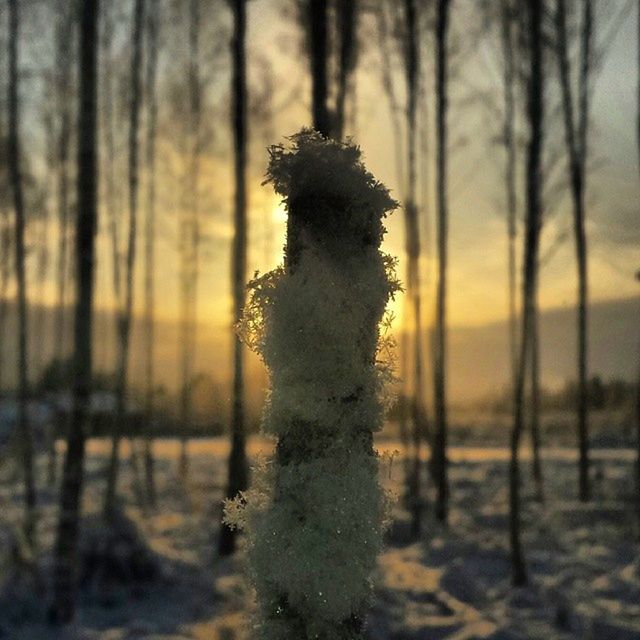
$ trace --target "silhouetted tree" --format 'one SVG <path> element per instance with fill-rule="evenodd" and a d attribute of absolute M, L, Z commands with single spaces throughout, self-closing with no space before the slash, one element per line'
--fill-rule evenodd
<path fill-rule="evenodd" d="M 24 530 L 27 542 L 32 548 L 35 544 L 35 519 L 36 497 L 33 462 L 33 450 L 32 435 L 27 412 L 27 406 L 29 389 L 27 336 L 28 332 L 27 301 L 25 263 L 25 211 L 21 165 L 19 86 L 20 82 L 19 69 L 20 6 L 19 0 L 9 0 L 9 56 L 8 113 L 8 142 L 7 157 L 10 182 L 13 196 L 14 220 L 15 265 L 17 288 L 17 363 L 18 381 L 17 404 L 17 428 L 24 480 L 25 520 Z"/>
<path fill-rule="evenodd" d="M 515 35 L 516 8 L 511 0 L 501 0 L 500 17 L 503 72 L 504 107 L 503 142 L 505 149 L 505 182 L 507 213 L 508 251 L 509 328 L 512 375 L 512 383 L 515 384 L 517 368 L 517 291 L 516 264 L 517 212 L 516 178 L 517 146 L 515 126 L 516 104 L 515 94 L 517 77 Z"/>
<path fill-rule="evenodd" d="M 355 68 L 357 56 L 357 35 L 358 13 L 359 9 L 358 0 L 342 0 L 336 4 L 339 42 L 335 122 L 334 129 L 334 137 L 341 140 L 344 134 L 345 114 L 345 105 L 349 87 L 350 78 Z"/>
<path fill-rule="evenodd" d="M 312 85 L 312 105 L 313 127 L 327 138 L 331 135 L 331 118 L 328 103 L 328 82 L 327 71 L 328 49 L 327 22 L 327 0 L 307 0 L 309 27 L 309 43 Z"/>
<path fill-rule="evenodd" d="M 55 48 L 56 80 L 55 96 L 57 111 L 57 142 L 55 146 L 55 152 L 57 156 L 57 202 L 59 230 L 57 260 L 57 306 L 54 332 L 56 336 L 54 358 L 61 361 L 66 355 L 66 318 L 67 288 L 69 280 L 69 238 L 72 219 L 70 197 L 69 199 L 71 134 L 72 128 L 72 68 L 75 12 L 73 3 L 66 0 L 57 0 L 56 7 L 57 14 L 55 28 Z"/>
<path fill-rule="evenodd" d="M 197 314 L 197 298 L 200 264 L 201 230 L 199 204 L 201 141 L 201 124 L 202 82 L 200 68 L 200 0 L 189 0 L 189 17 L 188 112 L 188 156 L 185 201 L 185 219 L 181 225 L 180 236 L 182 300 L 181 321 L 182 378 L 181 401 L 181 422 L 183 427 L 181 434 L 180 476 L 184 482 L 188 476 L 187 431 L 192 422 L 192 408 L 191 389 L 194 376 L 194 362 L 196 354 Z"/>
<path fill-rule="evenodd" d="M 414 536 L 418 536 L 421 529 L 421 493 L 420 472 L 421 466 L 420 453 L 425 427 L 425 414 L 423 402 L 422 340 L 421 296 L 419 262 L 421 250 L 420 245 L 420 230 L 416 197 L 417 175 L 417 161 L 416 152 L 418 139 L 417 122 L 417 102 L 420 94 L 419 85 L 420 72 L 419 63 L 419 19 L 418 4 L 413 0 L 405 0 L 404 5 L 405 39 L 405 74 L 407 89 L 407 179 L 405 202 L 405 244 L 407 260 L 407 291 L 409 303 L 404 311 L 412 315 L 413 333 L 412 375 L 413 379 L 413 391 L 410 402 L 412 429 L 412 459 L 408 487 L 408 495 L 412 513 L 412 528 Z M 408 337 L 403 347 L 408 351 Z M 410 359 L 408 353 L 404 356 Z"/>
<path fill-rule="evenodd" d="M 513 585 L 522 585 L 527 583 L 527 572 L 521 544 L 521 516 L 519 450 L 524 421 L 524 393 L 534 306 L 535 302 L 535 282 L 541 222 L 541 161 L 543 138 L 544 98 L 543 47 L 542 22 L 544 13 L 544 0 L 526 0 L 526 17 L 524 33 L 527 40 L 526 47 L 529 63 L 526 91 L 526 111 L 528 130 L 526 169 L 526 202 L 521 327 L 518 368 L 514 401 L 514 422 L 511 437 L 511 454 L 509 472 L 510 513 L 509 524 Z"/>
<path fill-rule="evenodd" d="M 639 356 L 638 371 L 638 375 L 636 389 L 636 444 L 637 448 L 636 465 L 636 492 L 637 510 L 639 529 L 638 535 L 640 540 L 640 358 Z M 640 270 L 638 270 L 635 275 L 636 281 L 640 284 Z M 639 39 L 638 41 L 640 50 L 640 27 L 639 30 Z M 639 24 L 640 22 L 640 11 L 638 16 Z"/>
<path fill-rule="evenodd" d="M 147 55 L 146 68 L 147 116 L 146 147 L 147 193 L 145 231 L 145 312 L 144 320 L 145 330 L 145 406 L 146 420 L 144 457 L 145 463 L 145 485 L 147 498 L 152 506 L 156 506 L 156 494 L 154 470 L 153 439 L 153 427 L 155 419 L 154 401 L 155 379 L 154 357 L 155 353 L 155 280 L 156 198 L 156 147 L 158 108 L 157 90 L 158 28 L 160 21 L 158 14 L 160 6 L 157 0 L 149 0 L 146 12 Z"/>
<path fill-rule="evenodd" d="M 5 113 L 1 113 L 0 118 L 0 246 L 0 398 L 4 391 L 6 358 L 8 302 L 8 291 L 12 272 L 13 234 L 11 218 L 10 192 L 9 188 L 7 158 L 7 143 Z M 2 73 L 5 73 L 6 56 L 2 56 Z"/>
<path fill-rule="evenodd" d="M 247 156 L 247 101 L 245 41 L 246 37 L 246 0 L 233 0 L 231 4 L 233 16 L 233 33 L 231 41 L 232 71 L 232 99 L 231 116 L 234 144 L 234 173 L 235 177 L 234 222 L 235 228 L 232 251 L 232 286 L 234 306 L 234 327 L 241 320 L 245 301 L 247 250 L 247 197 L 246 178 Z M 233 498 L 248 487 L 248 472 L 246 456 L 244 367 L 243 346 L 238 335 L 233 333 L 233 370 L 231 418 L 231 449 L 228 465 L 228 480 L 226 494 L 228 498 Z M 229 555 L 235 551 L 235 531 L 224 522 L 221 527 L 218 549 L 220 555 Z M 311 0 L 312 6 L 325 4 Z M 328 130 L 324 131 L 317 127 L 321 133 L 328 136 Z"/>
<path fill-rule="evenodd" d="M 568 160 L 569 181 L 573 201 L 574 231 L 578 272 L 578 302 L 577 307 L 578 345 L 578 379 L 579 389 L 577 406 L 579 453 L 579 495 L 582 502 L 590 499 L 587 382 L 587 324 L 588 302 L 587 243 L 585 224 L 585 199 L 590 97 L 590 85 L 592 66 L 592 39 L 594 18 L 592 0 L 584 0 L 580 3 L 583 9 L 580 31 L 580 41 L 577 115 L 575 111 L 568 37 L 566 0 L 556 0 L 556 41 L 565 128 L 565 136 Z"/>
<path fill-rule="evenodd" d="M 446 371 L 446 303 L 447 281 L 448 229 L 447 173 L 447 118 L 448 96 L 447 46 L 450 6 L 450 0 L 438 0 L 436 26 L 436 116 L 437 150 L 436 162 L 437 176 L 437 243 L 438 271 L 434 352 L 434 393 L 435 427 L 433 456 L 437 487 L 436 515 L 439 520 L 446 522 L 448 513 L 447 436 Z"/>
<path fill-rule="evenodd" d="M 92 369 L 92 338 L 95 238 L 97 223 L 97 156 L 97 68 L 99 0 L 84 0 L 79 6 L 80 16 L 78 144 L 77 200 L 78 208 L 76 235 L 76 294 L 74 341 L 73 410 L 68 433 L 60 500 L 59 521 L 54 550 L 53 601 L 50 611 L 51 620 L 58 623 L 66 623 L 72 620 L 75 612 L 79 521 L 83 482 L 86 419 L 91 391 Z"/>
<path fill-rule="evenodd" d="M 125 268 L 126 274 L 124 298 L 124 304 L 119 313 L 117 326 L 118 332 L 118 361 L 116 383 L 116 391 L 117 403 L 113 425 L 111 450 L 107 474 L 107 486 L 104 508 L 106 517 L 112 516 L 115 508 L 119 462 L 119 448 L 122 427 L 127 415 L 127 379 L 134 290 L 134 273 L 137 238 L 138 158 L 138 136 L 142 81 L 142 42 L 144 18 L 144 0 L 135 0 L 133 11 L 131 66 L 131 85 L 129 113 L 128 170 L 129 204 L 129 218 L 127 248 Z"/>

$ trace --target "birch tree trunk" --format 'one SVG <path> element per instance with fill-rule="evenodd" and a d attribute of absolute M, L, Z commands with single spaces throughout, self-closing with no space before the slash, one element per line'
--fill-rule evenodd
<path fill-rule="evenodd" d="M 357 40 L 358 0 L 343 0 L 336 5 L 339 36 L 339 56 L 336 101 L 336 109 L 334 138 L 342 139 L 344 132 L 346 98 L 349 90 L 349 81 L 355 66 L 358 45 Z"/>
<path fill-rule="evenodd" d="M 524 258 L 523 271 L 521 328 L 518 367 L 514 398 L 514 422 L 511 437 L 511 454 L 509 470 L 509 531 L 512 567 L 512 581 L 515 586 L 527 584 L 527 571 L 521 543 L 521 514 L 519 450 L 524 423 L 524 393 L 535 298 L 535 279 L 541 221 L 541 160 L 543 139 L 544 93 L 542 30 L 542 20 L 544 12 L 544 0 L 527 0 L 526 13 L 527 52 L 529 59 L 529 73 L 527 81 L 526 104 L 528 131 L 526 170 L 526 202 Z"/>
<path fill-rule="evenodd" d="M 327 60 L 328 54 L 327 29 L 327 5 L 326 0 L 309 0 L 308 4 L 310 27 L 310 54 L 311 60 L 313 128 L 326 137 L 330 137 L 332 132 L 331 119 L 328 104 Z"/>
<path fill-rule="evenodd" d="M 234 326 L 242 317 L 245 300 L 247 249 L 246 177 L 247 155 L 247 100 L 245 42 L 246 36 L 246 0 L 234 0 L 232 4 L 234 30 L 231 42 L 231 51 L 233 64 L 232 83 L 232 110 L 231 114 L 234 140 L 234 160 L 235 182 L 234 216 L 235 230 L 232 251 L 232 286 L 234 305 Z M 231 449 L 228 465 L 227 497 L 232 498 L 248 487 L 248 472 L 246 455 L 244 367 L 243 345 L 234 331 L 233 342 L 233 371 L 231 421 Z M 219 554 L 223 556 L 232 554 L 235 549 L 236 532 L 224 522 L 221 528 L 218 548 Z"/>
<path fill-rule="evenodd" d="M 588 305 L 587 241 L 585 226 L 585 196 L 590 86 L 592 54 L 593 13 L 592 0 L 584 0 L 580 37 L 580 64 L 578 86 L 578 113 L 576 118 L 574 108 L 566 13 L 566 0 L 557 0 L 556 18 L 557 51 L 565 128 L 565 138 L 568 158 L 570 187 L 573 201 L 574 229 L 578 278 L 577 326 L 578 334 L 578 356 L 577 360 L 578 388 L 577 410 L 579 455 L 579 496 L 581 501 L 588 501 L 591 496 L 589 473 L 589 449 L 587 387 L 587 321 Z"/>
<path fill-rule="evenodd" d="M 148 112 L 147 119 L 146 157 L 147 179 L 147 206 L 145 226 L 145 371 L 146 382 L 145 399 L 146 422 L 144 455 L 145 465 L 145 486 L 147 498 L 152 507 L 156 507 L 156 493 L 154 467 L 153 442 L 155 417 L 154 397 L 155 383 L 155 285 L 154 277 L 155 265 L 156 211 L 156 143 L 158 110 L 157 93 L 158 28 L 159 20 L 157 14 L 159 8 L 157 0 L 149 0 L 147 8 L 147 45 L 148 49 L 146 73 L 147 107 Z"/>
<path fill-rule="evenodd" d="M 446 343 L 447 339 L 446 314 L 448 235 L 447 168 L 447 119 L 448 97 L 447 45 L 450 4 L 450 0 L 439 0 L 437 9 L 436 40 L 436 117 L 437 139 L 437 231 L 438 265 L 434 357 L 434 398 L 435 412 L 434 461 L 437 486 L 436 517 L 443 522 L 447 522 L 449 498 L 447 448 L 446 363 Z"/>
<path fill-rule="evenodd" d="M 127 379 L 134 290 L 134 273 L 137 237 L 138 155 L 138 137 L 142 71 L 142 43 L 144 8 L 145 4 L 144 0 L 135 0 L 133 16 L 130 101 L 128 177 L 129 181 L 129 222 L 126 261 L 126 273 L 124 306 L 120 311 L 117 325 L 119 342 L 118 363 L 116 379 L 116 393 L 117 403 L 112 434 L 111 450 L 107 473 L 107 488 L 104 507 L 105 517 L 110 518 L 114 515 L 119 467 L 119 448 L 123 424 L 127 419 Z"/>
<path fill-rule="evenodd" d="M 507 212 L 508 253 L 509 332 L 510 340 L 510 352 L 512 385 L 515 385 L 517 370 L 518 349 L 517 342 L 517 305 L 516 248 L 517 226 L 516 168 L 517 156 L 515 133 L 515 54 L 513 27 L 514 18 L 512 14 L 513 8 L 509 0 L 502 0 L 501 15 L 501 39 L 504 70 L 503 82 L 504 88 L 504 103 L 505 113 L 504 117 L 503 140 L 505 148 L 505 181 Z"/>
<path fill-rule="evenodd" d="M 59 624 L 70 622 L 75 614 L 79 523 L 83 483 L 86 421 L 91 391 L 92 369 L 92 344 L 95 238 L 97 226 L 97 186 L 98 182 L 97 141 L 97 65 L 99 0 L 83 0 L 80 9 L 78 156 L 77 188 L 78 192 L 78 210 L 76 236 L 77 272 L 74 340 L 73 411 L 68 433 L 60 499 L 59 521 L 54 550 L 53 601 L 50 610 L 50 619 Z"/>
<path fill-rule="evenodd" d="M 32 433 L 27 413 L 29 388 L 28 375 L 28 326 L 26 290 L 25 216 L 21 164 L 19 85 L 19 53 L 20 5 L 19 0 L 9 0 L 9 80 L 8 95 L 9 123 L 7 157 L 9 168 L 9 179 L 12 191 L 15 220 L 15 249 L 17 292 L 17 370 L 18 374 L 17 405 L 17 433 L 20 440 L 20 448 L 25 491 L 25 519 L 24 528 L 26 541 L 31 547 L 35 546 L 36 493 L 34 474 Z"/>

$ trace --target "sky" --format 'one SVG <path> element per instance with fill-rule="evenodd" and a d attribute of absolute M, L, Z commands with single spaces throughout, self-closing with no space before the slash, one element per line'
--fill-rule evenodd
<path fill-rule="evenodd" d="M 481 96 L 487 91 L 499 99 L 500 86 L 495 35 L 473 40 L 477 21 L 476 0 L 458 0 L 453 3 L 449 178 L 450 254 L 448 313 L 451 326 L 481 325 L 507 317 L 507 246 L 503 180 L 504 153 L 494 141 L 501 125 Z M 630 4 L 625 0 L 600 1 L 600 17 L 615 34 L 594 85 L 587 208 L 590 296 L 593 301 L 635 296 L 640 292 L 632 276 L 640 265 L 640 187 L 636 141 L 636 13 L 617 23 L 611 17 Z M 250 128 L 249 209 L 249 274 L 273 268 L 280 262 L 286 215 L 269 185 L 261 185 L 267 160 L 266 147 L 310 124 L 309 78 L 297 28 L 282 10 L 284 0 L 254 0 L 248 4 L 249 18 L 247 40 L 250 88 L 254 95 L 264 82 L 265 62 L 272 68 L 274 120 L 268 131 L 257 127 Z M 218 61 L 207 95 L 215 151 L 202 157 L 201 203 L 208 240 L 200 278 L 199 321 L 204 333 L 228 332 L 231 314 L 230 257 L 233 186 L 228 93 L 229 73 L 226 42 L 208 38 L 206 48 Z M 356 115 L 346 130 L 362 148 L 366 166 L 402 201 L 403 187 L 398 183 L 393 131 L 390 122 L 388 103 L 380 83 L 380 52 L 370 20 L 365 20 L 360 33 L 364 47 L 356 73 Z M 185 175 L 179 151 L 167 141 L 159 142 L 159 206 L 165 210 L 158 251 L 158 316 L 166 321 L 178 318 L 179 310 L 176 245 L 178 212 L 181 206 L 178 185 Z M 545 258 L 540 281 L 540 307 L 571 307 L 576 301 L 575 250 L 571 235 L 571 201 L 567 193 L 546 212 L 541 254 Z M 421 268 L 427 324 L 431 321 L 434 305 L 434 170 L 432 153 L 428 162 L 420 164 L 423 238 L 428 234 Z M 97 306 L 113 307 L 109 242 L 104 233 L 99 242 Z M 400 258 L 400 278 L 404 278 L 402 210 L 390 216 L 383 250 Z M 433 148 L 433 90 L 432 47 L 425 48 L 428 143 Z M 548 130 L 548 148 L 564 145 L 562 125 L 555 117 Z M 56 300 L 52 278 L 42 292 L 31 294 L 51 305 Z M 169 132 L 179 126 L 161 102 L 161 125 Z M 405 91 L 400 67 L 394 67 L 397 98 L 403 103 Z M 550 67 L 549 101 L 558 101 L 554 67 Z M 142 269 L 137 270 L 136 309 L 142 306 Z M 37 118 L 38 103 L 24 99 L 26 113 Z M 28 130 L 35 149 L 45 150 L 45 140 Z M 402 313 L 402 299 L 395 301 L 393 310 L 399 323 Z M 557 237 L 563 233 L 568 236 L 555 252 Z M 223 2 L 211 4 L 215 11 L 227 11 Z M 51 244 L 57 240 L 55 226 L 48 231 Z M 105 211 L 101 209 L 101 229 L 106 227 Z M 229 16 L 221 15 L 222 35 Z M 36 47 L 36 58 L 47 54 Z M 126 175 L 119 175 L 124 190 Z M 522 180 L 522 163 L 516 168 Z"/>

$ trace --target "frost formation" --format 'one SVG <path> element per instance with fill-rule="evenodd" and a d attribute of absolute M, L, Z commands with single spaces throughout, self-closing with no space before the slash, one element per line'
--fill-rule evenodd
<path fill-rule="evenodd" d="M 389 339 L 380 335 L 387 303 L 400 288 L 394 274 L 395 260 L 380 251 L 384 217 L 398 205 L 364 167 L 358 146 L 329 140 L 305 129 L 290 139 L 290 144 L 271 147 L 267 180 L 283 198 L 288 215 L 284 265 L 255 279 L 249 285 L 250 294 L 239 331 L 248 345 L 262 357 L 270 373 L 270 392 L 263 418 L 263 431 L 278 438 L 275 453 L 255 476 L 254 487 L 226 506 L 226 521 L 247 531 L 250 576 L 258 597 L 257 637 L 263 640 L 344 640 L 362 638 L 364 617 L 371 592 L 371 576 L 381 544 L 388 499 L 378 482 L 379 459 L 373 447 L 373 432 L 381 428 L 391 367 L 387 356 Z"/>

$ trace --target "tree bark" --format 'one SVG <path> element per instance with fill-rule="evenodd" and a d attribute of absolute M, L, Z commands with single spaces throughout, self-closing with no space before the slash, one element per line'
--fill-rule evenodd
<path fill-rule="evenodd" d="M 11 257 L 13 245 L 12 240 L 11 225 L 8 208 L 3 207 L 0 211 L 0 397 L 2 397 L 4 390 L 5 346 L 7 342 L 6 337 L 6 324 L 8 312 L 8 304 L 7 297 L 9 282 L 11 275 Z"/>
<path fill-rule="evenodd" d="M 507 214 L 508 252 L 508 285 L 509 307 L 509 327 L 512 385 L 515 386 L 517 371 L 518 348 L 517 343 L 517 309 L 516 246 L 517 230 L 516 219 L 517 215 L 516 174 L 517 153 L 515 135 L 515 96 L 514 92 L 516 76 L 515 71 L 515 49 L 513 39 L 513 8 L 508 0 L 502 0 L 501 15 L 501 30 L 502 50 L 504 66 L 504 100 L 505 112 L 504 119 L 503 140 L 505 148 L 505 179 Z"/>
<path fill-rule="evenodd" d="M 153 445 L 155 413 L 154 401 L 155 379 L 155 286 L 154 278 L 155 264 L 156 212 L 156 143 L 158 110 L 157 91 L 158 28 L 159 20 L 157 14 L 159 8 L 157 0 L 149 0 L 147 11 L 147 44 L 148 48 L 146 74 L 147 106 L 148 112 L 146 150 L 147 188 L 147 205 L 145 229 L 145 373 L 146 380 L 145 401 L 146 422 L 144 455 L 145 467 L 145 486 L 147 499 L 152 507 L 156 506 L 156 487 L 155 483 Z"/>
<path fill-rule="evenodd" d="M 246 0 L 234 0 L 232 4 L 233 18 L 233 36 L 231 42 L 231 51 L 233 64 L 232 81 L 232 109 L 231 113 L 234 141 L 234 160 L 235 182 L 234 216 L 235 230 L 232 251 L 232 286 L 234 306 L 234 327 L 241 320 L 245 301 L 247 250 L 246 176 L 247 154 L 247 100 L 245 44 L 246 34 Z M 234 330 L 233 339 L 233 377 L 231 419 L 231 450 L 228 467 L 227 497 L 232 498 L 248 487 L 248 472 L 246 454 L 244 368 L 243 345 Z M 221 528 L 218 549 L 220 556 L 230 555 L 235 551 L 236 532 L 224 523 Z"/>
<path fill-rule="evenodd" d="M 566 19 L 566 0 L 557 0 L 556 13 L 557 54 L 559 70 L 565 127 L 565 137 L 568 157 L 570 185 L 573 202 L 574 226 L 578 279 L 577 325 L 578 333 L 578 355 L 577 359 L 578 389 L 577 410 L 579 454 L 579 496 L 581 501 L 588 501 L 591 497 L 589 474 L 589 449 L 587 387 L 587 321 L 588 305 L 587 241 L 585 227 L 585 195 L 588 130 L 591 63 L 591 43 L 593 28 L 592 0 L 585 0 L 581 31 L 578 112 L 577 122 L 574 112 Z"/>
<path fill-rule="evenodd" d="M 78 208 L 76 239 L 77 298 L 75 312 L 73 402 L 73 412 L 68 434 L 60 500 L 59 521 L 54 551 L 53 598 L 50 615 L 54 622 L 62 624 L 72 620 L 75 612 L 79 520 L 83 483 L 85 440 L 85 426 L 91 390 L 92 362 L 92 340 L 95 238 L 97 223 L 97 66 L 99 0 L 84 0 L 80 6 L 79 95 L 78 146 L 78 172 L 77 176 Z"/>
<path fill-rule="evenodd" d="M 330 137 L 332 133 L 331 120 L 328 104 L 327 59 L 328 54 L 327 33 L 327 5 L 326 0 L 309 0 L 310 42 L 311 71 L 312 79 L 312 105 L 313 127 L 325 137 Z"/>
<path fill-rule="evenodd" d="M 541 160 L 543 136 L 544 98 L 543 56 L 542 35 L 543 0 L 527 0 L 527 22 L 526 31 L 528 35 L 529 75 L 527 85 L 527 116 L 529 133 L 526 168 L 526 209 L 521 328 L 518 368 L 514 401 L 514 422 L 511 437 L 511 454 L 509 470 L 509 504 L 510 508 L 509 529 L 513 585 L 518 586 L 527 584 L 527 572 L 521 542 L 519 447 L 524 424 L 524 391 L 532 323 L 534 318 L 537 257 L 541 224 Z"/>
<path fill-rule="evenodd" d="M 27 312 L 25 258 L 25 214 L 21 166 L 19 90 L 19 53 L 18 49 L 20 21 L 19 0 L 9 0 L 9 78 L 8 97 L 9 123 L 7 156 L 15 217 L 15 250 L 18 312 L 17 317 L 17 365 L 18 379 L 17 402 L 17 430 L 20 440 L 20 446 L 25 489 L 25 520 L 24 529 L 26 541 L 33 548 L 35 544 L 35 523 L 36 495 L 34 475 L 32 434 L 27 413 L 29 387 L 28 379 Z"/>
<path fill-rule="evenodd" d="M 129 176 L 129 222 L 126 263 L 125 301 L 119 315 L 117 324 L 119 343 L 118 364 L 116 380 L 116 391 L 117 403 L 112 434 L 112 442 L 107 477 L 107 489 L 105 498 L 104 511 L 107 518 L 112 517 L 115 509 L 119 463 L 119 446 L 122 433 L 122 424 L 127 420 L 127 379 L 134 290 L 134 272 L 136 252 L 137 228 L 138 164 L 138 136 L 142 72 L 141 74 L 142 41 L 144 10 L 144 0 L 136 0 L 134 6 L 132 38 L 131 77 L 128 172 Z"/>
<path fill-rule="evenodd" d="M 188 475 L 187 431 L 192 423 L 192 388 L 195 366 L 197 335 L 197 313 L 199 270 L 199 258 L 201 238 L 200 229 L 199 195 L 200 173 L 201 103 L 200 46 L 200 0 L 191 0 L 189 15 L 189 69 L 188 74 L 189 96 L 189 157 L 188 172 L 185 182 L 187 186 L 186 203 L 187 219 L 183 229 L 182 264 L 183 271 L 182 366 L 181 420 L 183 427 L 181 443 L 180 470 L 180 477 L 186 482 Z"/>
<path fill-rule="evenodd" d="M 404 311 L 411 314 L 413 326 L 413 342 L 411 346 L 413 353 L 409 356 L 409 337 L 404 338 L 406 353 L 403 358 L 407 359 L 405 366 L 408 374 L 408 360 L 412 357 L 413 368 L 412 372 L 413 390 L 408 408 L 402 407 L 403 413 L 410 414 L 412 427 L 411 438 L 411 459 L 408 483 L 408 493 L 409 503 L 412 514 L 412 534 L 417 538 L 421 531 L 421 465 L 420 452 L 426 429 L 423 399 L 422 334 L 420 276 L 419 263 L 421 250 L 420 243 L 420 232 L 416 199 L 417 174 L 416 159 L 417 133 L 417 102 L 419 94 L 419 39 L 418 8 L 415 0 L 405 0 L 404 5 L 406 32 L 405 63 L 405 72 L 407 89 L 407 158 L 408 176 L 405 199 L 405 245 L 407 261 L 407 291 L 408 303 Z"/>
<path fill-rule="evenodd" d="M 639 364 L 637 386 L 636 409 L 637 447 L 636 469 L 637 507 L 638 522 L 639 526 L 638 537 L 640 541 L 640 361 Z M 638 168 L 640 173 L 640 0 L 637 2 L 637 133 Z M 640 284 L 640 269 L 636 274 L 636 279 Z"/>
<path fill-rule="evenodd" d="M 69 278 L 69 232 L 71 220 L 69 197 L 69 161 L 72 113 L 71 81 L 73 29 L 75 15 L 70 3 L 60 0 L 56 28 L 56 62 L 57 70 L 56 95 L 59 118 L 57 149 L 57 167 L 58 171 L 57 200 L 59 226 L 57 280 L 57 305 L 55 325 L 56 346 L 55 357 L 60 364 L 66 356 L 66 314 L 67 286 Z"/>
<path fill-rule="evenodd" d="M 539 261 L 537 255 L 535 261 L 533 292 L 534 301 L 531 310 L 532 316 L 530 329 L 531 369 L 531 413 L 530 417 L 531 425 L 532 455 L 532 475 L 535 487 L 536 498 L 540 503 L 544 502 L 544 485 L 540 446 L 540 390 L 539 357 L 540 352 L 539 339 L 538 283 Z"/>
<path fill-rule="evenodd" d="M 447 522 L 449 494 L 447 471 L 447 431 L 446 382 L 446 307 L 448 239 L 447 168 L 447 111 L 448 103 L 447 42 L 450 0 L 439 0 L 436 29 L 436 116 L 437 138 L 437 224 L 438 272 L 436 307 L 434 370 L 434 395 L 435 415 L 434 464 L 437 481 L 436 517 L 443 522 Z"/>
<path fill-rule="evenodd" d="M 338 76 L 336 99 L 335 132 L 334 137 L 341 140 L 344 134 L 345 112 L 345 104 L 349 86 L 349 81 L 355 66 L 357 51 L 357 34 L 358 0 L 343 0 L 336 5 L 339 33 L 339 53 Z"/>
<path fill-rule="evenodd" d="M 278 438 L 267 476 L 262 474 L 246 498 L 247 550 L 257 594 L 259 626 L 264 637 L 343 639 L 357 640 L 365 636 L 364 622 L 371 593 L 371 577 L 382 542 L 383 494 L 380 487 L 378 461 L 373 445 L 373 432 L 381 426 L 383 414 L 378 391 L 381 381 L 377 365 L 378 329 L 386 304 L 398 287 L 388 259 L 379 251 L 383 235 L 382 218 L 396 206 L 385 188 L 363 167 L 357 147 L 325 139 L 315 132 L 303 131 L 292 138 L 292 148 L 272 147 L 267 177 L 283 200 L 288 216 L 284 266 L 251 282 L 252 295 L 242 330 L 270 370 L 271 400 L 263 421 L 265 431 Z"/>

